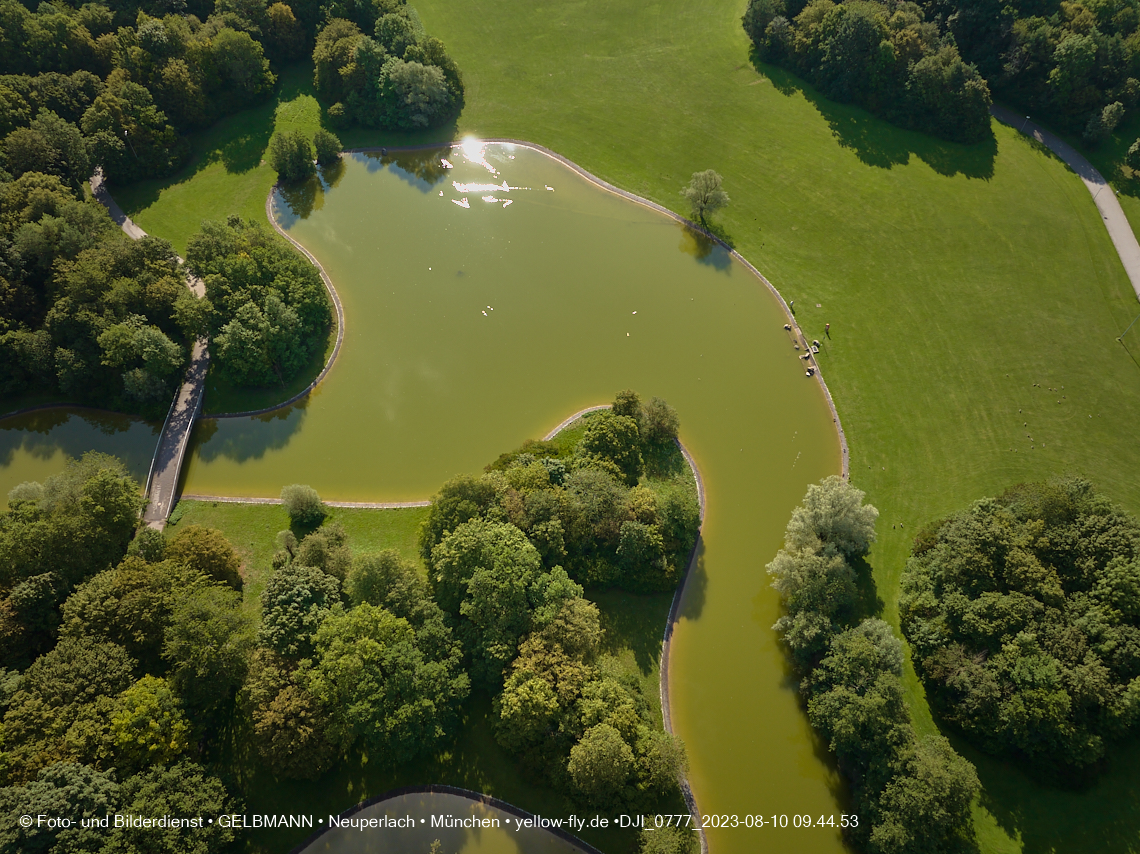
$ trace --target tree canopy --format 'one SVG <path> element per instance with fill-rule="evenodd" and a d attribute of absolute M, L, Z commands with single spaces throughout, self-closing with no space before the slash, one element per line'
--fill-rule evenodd
<path fill-rule="evenodd" d="M 800 688 L 811 724 L 829 746 L 851 787 L 859 822 L 844 833 L 876 854 L 914 854 L 967 851 L 973 843 L 972 803 L 980 787 L 975 769 L 940 736 L 918 737 L 911 722 L 900 678 L 904 659 L 902 645 L 885 622 L 866 614 L 873 609 L 861 589 L 870 579 L 863 559 L 874 540 L 875 508 L 864 503 L 865 494 L 841 478 L 830 477 L 810 489 L 792 515 L 785 534 L 785 546 L 767 567 L 786 610 L 775 626 L 803 677 Z"/>
<path fill-rule="evenodd" d="M 433 551 L 449 532 L 474 519 L 510 525 L 524 534 L 545 569 L 561 565 L 578 584 L 616 586 L 641 591 L 671 589 L 683 573 L 699 527 L 700 513 L 695 487 L 676 441 L 679 419 L 665 401 L 655 398 L 645 407 L 635 392 L 621 392 L 612 410 L 588 414 L 571 443 L 529 441 L 517 450 L 500 456 L 480 478 L 465 476 L 446 482 L 434 500 L 421 530 L 421 554 L 431 564 Z M 461 589 L 445 580 L 439 594 L 441 606 L 450 611 Z"/>
<path fill-rule="evenodd" d="M 317 269 L 304 256 L 261 226 L 232 215 L 225 223 L 207 221 L 187 245 L 187 264 L 193 272 L 204 280 L 210 309 L 207 323 L 212 343 L 212 354 L 222 372 L 238 385 L 280 385 L 293 378 L 322 346 L 332 317 L 329 297 Z"/>
<path fill-rule="evenodd" d="M 28 171 L 15 180 L 0 180 L 0 394 L 15 395 L 31 390 L 60 392 L 79 402 L 90 401 L 152 414 L 164 412 L 186 361 L 194 332 L 192 299 L 170 244 L 152 237 L 133 242 L 117 229 L 102 205 L 86 198 L 57 174 Z"/>
<path fill-rule="evenodd" d="M 1135 731 L 1140 723 L 1140 523 L 1078 478 L 1017 485 L 996 498 L 983 499 L 955 515 L 930 525 L 918 537 L 904 577 L 900 607 L 903 625 L 934 708 L 985 750 L 1009 754 L 1040 766 L 1072 769 L 1091 768 L 1103 757 L 1112 741 Z"/>
<path fill-rule="evenodd" d="M 915 3 L 881 3 L 874 0 L 809 0 L 751 0 L 742 21 L 761 59 L 798 71 L 828 97 L 841 102 L 854 102 L 897 124 L 961 142 L 976 142 L 989 135 L 990 88 L 975 66 L 963 60 L 952 39 L 946 39 L 940 31 L 937 15 Z"/>
<path fill-rule="evenodd" d="M 126 551 L 140 508 L 139 486 L 117 459 L 93 452 L 68 463 L 64 471 L 48 479 L 44 485 L 27 484 L 27 493 L 38 497 L 14 501 L 8 510 L 0 515 L 0 654 L 7 663 L 24 665 L 47 648 L 60 621 L 59 606 L 74 588 L 92 575 L 117 563 Z"/>
<path fill-rule="evenodd" d="M 463 106 L 464 89 L 458 67 L 438 39 L 427 36 L 417 14 L 408 5 L 392 0 L 383 0 L 369 5 L 370 15 L 345 9 L 343 15 L 331 11 L 327 22 L 317 36 L 313 53 L 315 86 L 322 99 L 330 103 L 329 119 L 341 124 L 353 123 L 386 129 L 413 130 L 439 125 L 455 116 Z"/>

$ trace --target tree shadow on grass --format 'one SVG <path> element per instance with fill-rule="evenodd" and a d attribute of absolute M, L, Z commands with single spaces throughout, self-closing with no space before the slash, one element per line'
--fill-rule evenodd
<path fill-rule="evenodd" d="M 626 649 L 632 650 L 638 667 L 642 674 L 648 673 L 660 657 L 663 637 L 672 601 L 672 593 L 636 594 L 617 589 L 589 589 L 584 596 L 599 606 L 601 624 L 605 632 L 603 643 L 603 652 L 614 654 Z"/>
<path fill-rule="evenodd" d="M 826 98 L 806 82 L 788 71 L 759 61 L 753 49 L 750 58 L 755 70 L 770 81 L 778 92 L 789 97 L 799 93 L 815 108 L 826 121 L 840 146 L 853 151 L 862 163 L 874 167 L 888 169 L 909 163 L 912 156 L 916 156 L 939 174 L 950 177 L 961 174 L 966 177 L 987 180 L 993 177 L 997 146 L 996 138 L 990 132 L 985 140 L 969 145 L 942 140 L 924 133 L 901 129 L 857 106 L 837 103 Z"/>
<path fill-rule="evenodd" d="M 1140 792 L 1134 784 L 1134 769 L 1140 761 L 1140 738 L 1116 745 L 1103 775 L 1093 784 L 1080 789 L 1052 786 L 1038 775 L 978 750 L 951 729 L 943 728 L 956 751 L 975 764 L 982 785 L 981 804 L 992 814 L 1003 831 L 1014 839 L 1020 840 L 1022 854 L 1051 854 L 1062 851 L 1068 854 L 1134 854 L 1140 844 Z"/>

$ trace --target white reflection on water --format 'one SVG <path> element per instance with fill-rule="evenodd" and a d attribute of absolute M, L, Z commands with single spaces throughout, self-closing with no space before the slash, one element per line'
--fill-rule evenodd
<path fill-rule="evenodd" d="M 530 190 L 530 187 L 511 187 L 505 178 L 501 184 L 453 181 L 452 185 L 457 193 L 466 194 L 489 193 L 481 196 L 482 200 L 489 203 L 502 203 L 503 208 L 512 204 L 514 200 L 495 197 L 494 192 L 508 193 L 512 191 Z M 463 143 L 452 146 L 453 156 L 462 155 L 467 162 L 485 168 L 492 174 L 498 176 L 500 172 L 487 160 L 487 145 L 478 139 L 466 138 Z M 469 201 L 465 198 L 461 200 L 451 199 L 453 203 L 461 207 L 470 209 Z M 454 164 L 446 158 L 440 158 L 441 167 L 449 169 L 454 168 Z M 507 155 L 507 160 L 513 160 L 515 155 Z M 549 186 L 544 184 L 545 190 L 554 190 Z M 496 159 L 502 159 L 500 154 Z"/>

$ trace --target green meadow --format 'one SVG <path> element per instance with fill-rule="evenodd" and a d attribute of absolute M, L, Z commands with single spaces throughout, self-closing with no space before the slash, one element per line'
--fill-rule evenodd
<path fill-rule="evenodd" d="M 851 478 L 880 510 L 879 539 L 870 555 L 887 619 L 897 624 L 896 590 L 914 533 L 926 523 L 1013 483 L 1067 473 L 1084 475 L 1133 513 L 1140 513 L 1140 366 L 1116 340 L 1140 308 L 1089 195 L 1077 177 L 1048 151 L 994 121 L 992 139 L 971 147 L 952 144 L 895 128 L 858 109 L 828 102 L 787 72 L 753 63 L 739 20 L 744 0 L 626 4 L 424 0 L 416 5 L 428 30 L 442 39 L 465 73 L 467 104 L 455 127 L 435 133 L 436 141 L 466 135 L 520 138 L 549 147 L 608 181 L 683 213 L 679 189 L 693 171 L 714 167 L 733 201 L 715 220 L 716 230 L 769 278 L 793 305 L 804 332 L 825 342 L 820 361 L 851 445 Z M 145 229 L 182 247 L 201 221 L 234 212 L 259 219 L 274 176 L 260 158 L 275 128 L 315 129 L 321 118 L 307 65 L 285 69 L 274 101 L 223 122 L 194 140 L 195 161 L 174 179 L 112 190 L 125 209 Z M 1136 851 L 1140 811 L 1137 745 L 1126 746 L 1108 777 L 1091 794 L 1048 791 L 1020 773 L 975 755 L 986 789 L 979 824 L 983 851 Z M 1126 213 L 1140 223 L 1132 175 L 1117 164 L 1140 127 L 1129 125 L 1092 157 L 1122 189 Z M 357 131 L 341 134 L 346 146 L 415 144 L 427 138 Z M 914 673 L 906 681 L 919 728 L 934 727 Z M 756 555 L 757 574 L 772 556 Z"/>

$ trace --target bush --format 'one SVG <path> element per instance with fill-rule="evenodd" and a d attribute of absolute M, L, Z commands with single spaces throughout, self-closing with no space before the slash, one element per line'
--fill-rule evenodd
<path fill-rule="evenodd" d="M 192 525 L 178 532 L 166 545 L 165 556 L 203 574 L 212 579 L 226 584 L 238 590 L 242 590 L 242 581 L 239 571 L 242 562 L 223 532 L 196 525 Z"/>
<path fill-rule="evenodd" d="M 1083 136 L 1084 140 L 1090 144 L 1095 145 L 1108 138 L 1124 118 L 1125 108 L 1121 102 L 1115 102 L 1105 106 L 1101 111 L 1093 113 L 1087 124 Z"/>
<path fill-rule="evenodd" d="M 314 147 L 318 164 L 322 166 L 327 166 L 337 162 L 340 158 L 342 144 L 339 138 L 333 134 L 323 129 L 317 129 L 314 138 Z"/>
<path fill-rule="evenodd" d="M 1137 138 L 1128 149 L 1125 160 L 1126 164 L 1134 170 L 1140 170 L 1140 138 Z"/>
<path fill-rule="evenodd" d="M 274 136 L 269 149 L 269 160 L 272 167 L 278 174 L 279 180 L 287 183 L 298 182 L 314 173 L 313 150 L 307 138 L 299 131 L 288 131 Z"/>
<path fill-rule="evenodd" d="M 293 484 L 283 488 L 280 497 L 291 520 L 295 524 L 308 526 L 318 524 L 327 514 L 327 510 L 315 489 L 307 485 Z"/>

